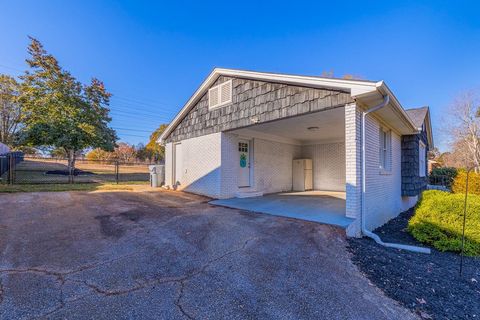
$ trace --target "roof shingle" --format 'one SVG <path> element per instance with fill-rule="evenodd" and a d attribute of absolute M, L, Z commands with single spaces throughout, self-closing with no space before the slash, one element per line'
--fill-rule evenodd
<path fill-rule="evenodd" d="M 423 124 L 428 111 L 428 107 L 426 106 L 424 107 L 416 108 L 405 110 L 407 114 L 410 118 L 417 128 L 420 128 Z"/>

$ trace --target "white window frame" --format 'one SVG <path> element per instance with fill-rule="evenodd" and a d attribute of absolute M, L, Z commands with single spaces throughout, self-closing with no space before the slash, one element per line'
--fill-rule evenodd
<path fill-rule="evenodd" d="M 391 172 L 391 164 L 392 142 L 392 135 L 390 130 L 386 128 L 380 127 L 379 132 L 379 168 L 382 173 L 386 173 Z"/>
<path fill-rule="evenodd" d="M 209 110 L 215 109 L 228 104 L 232 102 L 233 90 L 233 84 L 231 79 L 227 81 L 220 84 L 210 88 L 208 92 L 208 102 Z M 230 98 L 222 102 L 222 97 L 223 87 L 227 86 L 228 84 L 230 89 L 228 93 Z M 217 90 L 218 101 L 217 104 L 213 105 L 211 103 L 211 95 L 213 91 L 214 91 Z"/>
<path fill-rule="evenodd" d="M 419 141 L 419 176 L 421 177 L 425 177 L 426 175 L 426 146 L 424 142 L 423 141 Z"/>

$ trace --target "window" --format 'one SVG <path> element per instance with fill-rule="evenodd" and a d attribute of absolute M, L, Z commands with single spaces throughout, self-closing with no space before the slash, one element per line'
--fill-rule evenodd
<path fill-rule="evenodd" d="M 390 169 L 391 146 L 391 133 L 390 131 L 383 128 L 380 128 L 379 133 L 379 157 L 380 161 L 379 166 L 381 170 L 389 171 Z"/>
<path fill-rule="evenodd" d="M 426 148 L 425 144 L 421 141 L 420 140 L 419 147 L 419 176 L 421 177 L 425 177 L 426 175 Z"/>
<path fill-rule="evenodd" d="M 232 101 L 232 81 L 230 80 L 218 85 L 213 87 L 209 89 L 209 97 L 208 95 L 209 103 L 209 109 L 216 108 L 229 103 Z"/>
<path fill-rule="evenodd" d="M 239 152 L 248 152 L 248 143 L 239 142 Z"/>

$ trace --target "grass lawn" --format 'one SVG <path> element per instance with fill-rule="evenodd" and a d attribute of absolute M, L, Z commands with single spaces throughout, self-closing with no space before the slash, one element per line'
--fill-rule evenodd
<path fill-rule="evenodd" d="M 144 182 L 135 182 L 122 182 L 118 184 L 98 183 L 87 183 L 65 184 L 28 184 L 10 185 L 0 184 L 0 193 L 30 192 L 49 192 L 72 191 L 113 191 L 117 190 L 132 191 L 144 188 L 149 186 L 149 184 Z"/>
<path fill-rule="evenodd" d="M 49 159 L 27 158 L 15 166 L 15 184 L 64 184 L 68 183 L 69 179 L 68 175 L 60 174 L 53 174 L 52 171 L 68 171 L 66 160 L 58 159 Z M 80 184 L 110 184 L 116 182 L 115 165 L 113 162 L 104 162 L 81 160 L 77 160 L 76 169 L 80 170 L 85 174 L 74 176 L 74 182 Z M 149 183 L 149 172 L 147 164 L 119 164 L 118 180 L 122 183 L 128 183 L 132 182 Z M 6 179 L 6 172 L 3 178 Z"/>

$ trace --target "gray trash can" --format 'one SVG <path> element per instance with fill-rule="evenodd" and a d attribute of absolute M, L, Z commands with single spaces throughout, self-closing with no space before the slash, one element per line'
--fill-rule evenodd
<path fill-rule="evenodd" d="M 152 188 L 160 187 L 164 185 L 165 175 L 164 165 L 149 165 L 150 177 L 150 184 Z"/>

